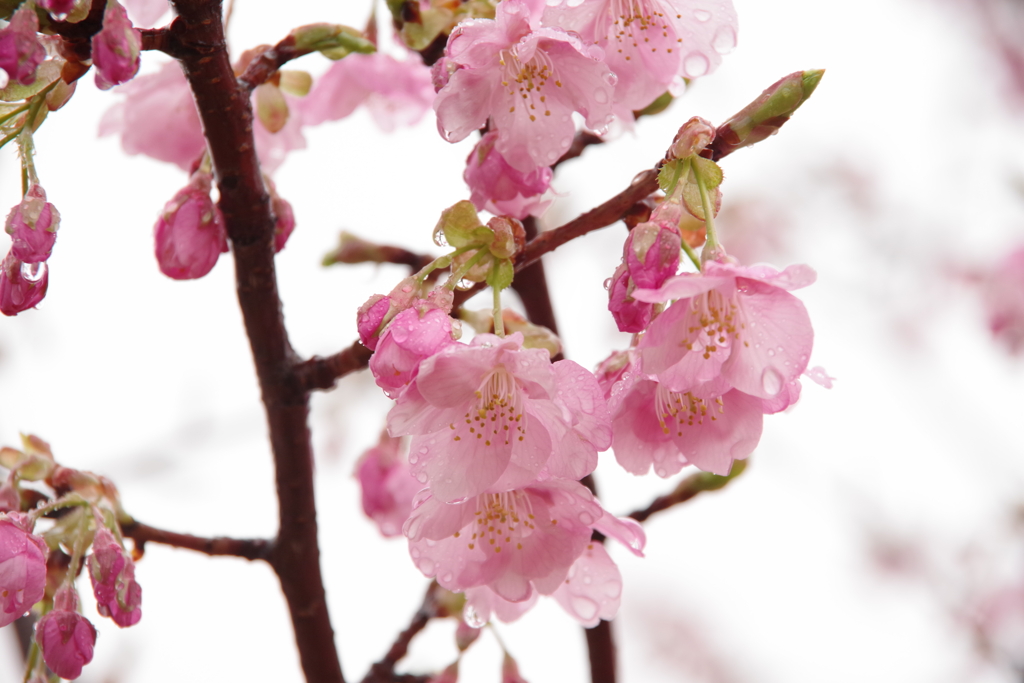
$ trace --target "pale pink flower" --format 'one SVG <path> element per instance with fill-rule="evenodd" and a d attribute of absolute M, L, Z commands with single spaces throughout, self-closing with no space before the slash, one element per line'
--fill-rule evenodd
<path fill-rule="evenodd" d="M 8 254 L 0 265 L 0 312 L 8 316 L 12 316 L 37 305 L 45 296 L 48 286 L 48 268 L 45 262 L 27 264 L 16 258 L 12 252 Z"/>
<path fill-rule="evenodd" d="M 0 513 L 0 628 L 12 623 L 28 611 L 32 606 L 43 598 L 46 584 L 46 569 L 47 547 L 43 539 L 31 533 L 32 526 L 27 516 L 17 512 Z"/>
<path fill-rule="evenodd" d="M 643 109 L 667 90 L 681 87 L 682 78 L 693 79 L 709 74 L 720 64 L 722 56 L 735 48 L 737 23 L 731 0 L 564 0 L 545 10 L 543 23 L 579 33 L 587 41 L 595 43 L 605 51 L 605 61 L 618 78 L 615 93 L 616 104 L 627 111 Z"/>
<path fill-rule="evenodd" d="M 487 586 L 479 586 L 464 590 L 466 600 L 463 613 L 464 621 L 471 626 L 481 627 L 494 618 L 504 623 L 511 623 L 517 620 L 534 606 L 539 598 L 539 593 L 533 592 L 528 599 L 522 601 L 514 602 L 504 599 Z"/>
<path fill-rule="evenodd" d="M 528 5 L 521 0 L 505 0 L 497 6 L 495 20 L 476 19 L 462 22 L 452 31 L 446 48 L 447 68 L 453 71 L 434 101 L 439 130 L 446 141 L 457 142 L 484 126 L 489 119 L 498 136 L 495 148 L 510 166 L 525 174 L 552 164 L 571 146 L 575 130 L 571 112 L 580 112 L 590 128 L 603 129 L 611 120 L 615 78 L 603 61 L 600 49 L 561 29 L 538 27 Z"/>
<path fill-rule="evenodd" d="M 126 10 L 115 0 L 108 0 L 105 11 L 101 30 L 92 37 L 92 57 L 96 72 L 96 83 L 99 88 L 105 90 L 132 79 L 138 71 L 140 64 L 141 35 L 128 18 Z"/>
<path fill-rule="evenodd" d="M 984 287 L 984 302 L 988 317 L 989 326 L 994 336 L 1006 345 L 1012 353 L 1017 354 L 1024 352 L 1024 246 L 1015 250 L 1000 262 L 986 279 Z"/>
<path fill-rule="evenodd" d="M 40 185 L 32 184 L 19 205 L 13 208 L 7 217 L 5 228 L 6 232 L 11 235 L 13 242 L 11 254 L 25 263 L 36 263 L 44 261 L 50 256 L 56 237 L 56 232 L 59 226 L 60 215 L 54 206 L 46 201 L 46 193 Z"/>
<path fill-rule="evenodd" d="M 382 53 L 351 54 L 333 64 L 324 75 L 317 79 L 313 88 L 301 105 L 306 123 L 312 125 L 347 117 L 361 104 L 367 108 L 376 124 L 385 132 L 390 132 L 400 126 L 416 124 L 431 106 L 434 96 L 429 67 L 425 66 L 418 56 L 401 61 Z"/>
<path fill-rule="evenodd" d="M 418 480 L 429 484 L 436 499 L 447 502 L 483 493 L 506 491 L 529 484 L 544 470 L 548 476 L 579 480 L 597 466 L 597 452 L 611 444 L 604 397 L 593 375 L 569 360 L 552 364 L 547 350 L 522 348 L 523 334 L 515 333 L 503 339 L 490 334 L 477 335 L 470 345 L 452 343 L 421 363 L 416 378 L 401 395 L 388 417 L 391 435 L 413 435 L 409 459 Z"/>
<path fill-rule="evenodd" d="M 134 23 L 143 27 L 153 27 L 157 21 L 169 11 L 170 7 L 168 0 L 123 0 L 123 3 Z"/>
<path fill-rule="evenodd" d="M 92 661 L 96 635 L 96 630 L 88 620 L 78 612 L 78 597 L 74 588 L 65 586 L 59 589 L 54 598 L 54 608 L 40 619 L 36 626 L 35 638 L 42 651 L 43 659 L 49 668 L 60 677 L 66 679 L 75 679 L 81 675 L 82 667 Z"/>
<path fill-rule="evenodd" d="M 0 30 L 0 67 L 11 80 L 26 85 L 34 82 L 36 69 L 46 56 L 46 51 L 38 37 L 39 24 L 34 7 L 27 3 L 11 15 L 8 25 Z"/>
<path fill-rule="evenodd" d="M 815 280 L 814 271 L 807 266 L 791 266 L 781 272 L 766 266 L 746 267 L 709 260 L 700 274 L 683 274 L 670 278 L 660 289 L 638 289 L 632 293 L 636 299 L 653 303 L 677 300 L 652 323 L 638 346 L 644 373 L 655 376 L 671 392 L 692 392 L 720 376 L 729 386 L 753 397 L 772 399 L 805 370 L 813 342 L 813 333 L 806 309 L 798 299 L 787 291 L 809 285 Z"/>
<path fill-rule="evenodd" d="M 162 273 L 176 280 L 195 279 L 204 276 L 212 270 L 221 253 L 228 250 L 225 227 L 219 210 L 214 204 L 210 196 L 212 177 L 209 173 L 197 172 L 192 177 L 188 185 L 177 193 L 165 207 L 154 229 L 156 257 Z"/>
<path fill-rule="evenodd" d="M 393 318 L 380 336 L 375 352 L 368 363 L 377 384 L 390 398 L 396 398 L 401 392 L 416 376 L 421 362 L 455 341 L 452 336 L 452 321 L 447 311 L 422 299 L 418 304 L 402 311 Z"/>
<path fill-rule="evenodd" d="M 414 497 L 423 487 L 412 475 L 403 447 L 403 441 L 407 447 L 407 439 L 390 438 L 385 431 L 381 436 L 378 445 L 366 451 L 357 465 L 356 474 L 362 492 L 362 505 L 364 513 L 376 523 L 382 535 L 389 537 L 401 535 L 403 525 L 411 512 Z"/>
<path fill-rule="evenodd" d="M 505 600 L 516 602 L 527 600 L 535 590 L 542 594 L 551 594 L 559 588 L 572 565 L 590 542 L 593 524 L 605 513 L 587 488 L 576 482 L 563 480 L 549 480 L 511 491 L 475 496 L 461 502 L 445 503 L 432 496 L 429 489 L 422 491 L 404 528 L 414 563 L 427 577 L 435 577 L 443 588 L 456 592 L 479 586 L 487 586 Z"/>
<path fill-rule="evenodd" d="M 192 94 L 177 62 L 172 60 L 161 67 L 157 72 L 139 77 L 115 91 L 126 96 L 124 100 L 108 109 L 100 123 L 100 137 L 119 133 L 124 151 L 129 154 L 143 154 L 159 160 L 175 164 L 189 172 L 207 147 Z"/>
<path fill-rule="evenodd" d="M 141 618 L 141 607 L 142 591 L 134 576 L 134 562 L 114 536 L 105 526 L 100 526 L 95 535 L 91 554 L 88 559 L 88 566 L 99 613 L 110 618 L 121 627 L 127 627 L 136 624 Z"/>
<path fill-rule="evenodd" d="M 551 199 L 545 199 L 543 195 L 548 190 L 553 174 L 551 168 L 544 166 L 536 168 L 527 174 L 512 168 L 495 148 L 498 137 L 498 132 L 491 131 L 482 137 L 467 158 L 467 166 L 463 177 L 471 191 L 471 200 L 478 210 L 486 210 L 496 215 L 508 215 L 521 220 L 530 215 L 540 216 L 551 203 Z"/>

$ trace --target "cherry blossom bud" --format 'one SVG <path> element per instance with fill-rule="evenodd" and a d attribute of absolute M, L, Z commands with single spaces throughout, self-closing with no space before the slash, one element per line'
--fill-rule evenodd
<path fill-rule="evenodd" d="M 39 184 L 32 184 L 21 203 L 12 209 L 7 218 L 5 228 L 6 232 L 12 236 L 13 244 L 11 253 L 20 260 L 26 263 L 38 263 L 44 261 L 49 257 L 55 241 L 61 215 L 52 204 L 47 202 L 45 190 Z"/>
<path fill-rule="evenodd" d="M 46 582 L 46 564 L 47 548 L 43 539 L 31 534 L 32 525 L 27 516 L 16 511 L 0 515 L 0 627 L 6 626 L 20 617 L 37 602 L 43 598 Z"/>
<path fill-rule="evenodd" d="M 552 201 L 541 198 L 549 187 L 553 174 L 552 170 L 545 166 L 539 167 L 528 173 L 524 173 L 510 166 L 495 148 L 498 137 L 497 131 L 491 131 L 482 137 L 467 158 L 467 165 L 463 177 L 472 192 L 471 201 L 478 210 L 487 210 L 496 214 L 503 214 L 522 219 L 529 215 L 540 215 Z"/>
<path fill-rule="evenodd" d="M 754 101 L 719 127 L 714 145 L 714 158 L 718 159 L 740 148 L 754 144 L 778 132 L 781 127 L 812 94 L 823 76 L 825 70 L 811 70 L 789 74 L 768 88 Z"/>
<path fill-rule="evenodd" d="M 653 304 L 637 301 L 631 297 L 633 288 L 628 268 L 625 264 L 620 264 L 611 278 L 606 283 L 609 293 L 609 309 L 620 331 L 634 333 L 642 332 L 650 324 L 653 314 Z"/>
<path fill-rule="evenodd" d="M 28 85 L 34 82 L 36 69 L 45 58 L 46 52 L 38 39 L 39 24 L 34 8 L 30 3 L 24 3 L 10 18 L 10 23 L 0 31 L 0 68 L 7 73 L 11 81 L 17 81 L 24 85 Z"/>
<path fill-rule="evenodd" d="M 0 312 L 8 316 L 13 316 L 38 304 L 45 296 L 48 284 L 48 271 L 46 263 L 27 264 L 15 257 L 13 253 L 9 253 L 0 266 Z"/>
<path fill-rule="evenodd" d="M 464 620 L 460 619 L 455 634 L 456 645 L 460 652 L 464 652 L 477 640 L 481 632 L 481 629 L 469 625 Z"/>
<path fill-rule="evenodd" d="M 36 5 L 41 8 L 46 10 L 57 17 L 61 17 L 70 13 L 75 5 L 74 0 L 36 0 Z"/>
<path fill-rule="evenodd" d="M 97 631 L 88 620 L 78 612 L 78 595 L 72 587 L 61 587 L 54 598 L 54 609 L 42 617 L 36 626 L 36 640 L 42 650 L 44 661 L 54 673 L 65 679 L 74 679 L 80 676 L 83 666 L 92 660 Z"/>
<path fill-rule="evenodd" d="M 161 272 L 174 279 L 182 280 L 202 277 L 212 270 L 221 253 L 228 250 L 225 227 L 219 210 L 214 204 L 210 196 L 212 178 L 209 173 L 196 172 L 186 187 L 179 191 L 167 205 L 155 226 L 155 251 Z"/>
<path fill-rule="evenodd" d="M 501 683 L 527 683 L 527 681 L 520 675 L 516 661 L 506 651 L 504 658 L 502 668 L 502 676 Z"/>
<path fill-rule="evenodd" d="M 403 439 L 390 437 L 385 429 L 378 444 L 364 453 L 357 466 L 356 475 L 361 487 L 363 512 L 376 523 L 382 535 L 389 537 L 400 535 L 404 523 L 412 509 L 413 498 L 423 486 L 412 475 L 405 455 L 401 453 Z"/>
<path fill-rule="evenodd" d="M 357 311 L 357 327 L 361 343 L 371 350 L 375 350 L 379 339 L 377 333 L 391 306 L 389 297 L 379 294 L 373 294 Z"/>
<path fill-rule="evenodd" d="M 452 321 L 445 310 L 436 308 L 425 301 L 420 301 L 417 305 L 407 308 L 396 315 L 381 335 L 375 352 L 368 363 L 378 385 L 390 398 L 396 398 L 416 376 L 421 362 L 454 342 L 452 335 Z"/>
<path fill-rule="evenodd" d="M 716 134 L 714 126 L 708 121 L 700 117 L 693 117 L 682 126 L 678 132 L 669 151 L 669 155 L 675 158 L 684 158 L 702 152 L 714 139 Z"/>
<path fill-rule="evenodd" d="M 489 220 L 487 226 L 495 233 L 489 248 L 492 255 L 500 259 L 511 259 L 525 248 L 526 236 L 524 227 L 520 221 L 508 216 L 499 216 Z"/>
<path fill-rule="evenodd" d="M 94 64 L 97 70 L 96 79 L 97 87 L 105 90 L 115 85 L 127 82 L 133 78 L 138 71 L 140 63 L 141 35 L 128 18 L 126 10 L 114 0 L 108 0 L 104 16 L 102 29 L 92 39 L 92 54 Z"/>
<path fill-rule="evenodd" d="M 121 627 L 127 627 L 136 624 L 141 618 L 141 588 L 134 578 L 134 563 L 114 536 L 104 525 L 97 530 L 93 543 L 93 552 L 88 559 L 88 566 L 99 613 L 110 618 Z"/>
<path fill-rule="evenodd" d="M 669 224 L 647 222 L 639 225 L 630 232 L 624 246 L 624 260 L 629 270 L 631 278 L 636 287 L 657 289 L 669 277 L 675 275 L 679 265 L 681 238 L 679 231 Z"/>

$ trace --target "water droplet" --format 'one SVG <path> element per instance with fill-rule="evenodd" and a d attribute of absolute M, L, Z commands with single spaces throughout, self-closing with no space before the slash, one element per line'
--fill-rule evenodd
<path fill-rule="evenodd" d="M 666 478 L 668 477 L 667 471 L 663 468 L 656 468 L 656 473 L 659 477 Z"/>
<path fill-rule="evenodd" d="M 698 52 L 691 52 L 685 59 L 683 64 L 684 70 L 684 75 L 689 78 L 701 77 L 707 73 L 710 65 L 708 58 Z"/>
<path fill-rule="evenodd" d="M 442 578 L 441 576 L 441 582 L 446 583 L 447 583 L 451 582 L 453 578 L 453 574 L 450 572 L 446 572 Z"/>
<path fill-rule="evenodd" d="M 418 559 L 420 555 L 420 551 L 416 548 L 415 547 L 410 550 L 410 555 L 414 561 L 415 560 Z"/>
<path fill-rule="evenodd" d="M 408 460 L 410 464 L 415 464 L 417 463 L 419 459 L 418 455 L 414 453 L 410 453 Z"/>
<path fill-rule="evenodd" d="M 586 512 L 581 512 L 578 516 L 579 520 L 582 524 L 587 526 L 591 525 L 594 521 L 593 516 Z"/>
<path fill-rule="evenodd" d="M 774 349 L 768 349 L 767 351 L 767 355 L 770 357 L 774 357 L 776 353 Z"/>
<path fill-rule="evenodd" d="M 591 576 L 587 575 L 586 575 L 582 577 L 582 582 L 587 585 L 591 585 L 593 581 Z"/>
<path fill-rule="evenodd" d="M 401 289 L 404 293 L 408 293 L 412 292 L 413 288 L 409 285 L 404 285 Z"/>
<path fill-rule="evenodd" d="M 773 367 L 767 367 L 762 374 L 762 386 L 765 392 L 770 396 L 775 396 L 781 391 L 783 384 L 783 379 L 781 374 Z"/>
<path fill-rule="evenodd" d="M 23 263 L 21 266 L 21 277 L 25 280 L 31 283 L 39 282 L 45 275 L 47 270 L 46 263 Z"/>
<path fill-rule="evenodd" d="M 712 17 L 711 13 L 706 10 L 699 9 L 694 11 L 694 16 L 698 21 L 702 22 L 706 22 Z"/>
<path fill-rule="evenodd" d="M 737 37 L 734 29 L 730 26 L 723 26 L 716 33 L 712 41 L 712 47 L 720 54 L 727 54 L 735 48 L 737 41 Z"/>
<path fill-rule="evenodd" d="M 596 602 L 588 598 L 581 596 L 573 596 L 570 601 L 571 606 L 574 612 L 579 616 L 581 620 L 588 621 L 592 619 L 597 615 L 599 607 Z"/>
<path fill-rule="evenodd" d="M 594 99 L 597 103 L 602 104 L 607 103 L 609 99 L 607 91 L 601 89 L 597 89 L 594 94 Z"/>
<path fill-rule="evenodd" d="M 474 628 L 481 628 L 486 625 L 487 622 L 483 619 L 471 605 L 467 603 L 464 609 L 464 614 L 463 612 L 464 619 L 468 625 Z"/>
<path fill-rule="evenodd" d="M 422 484 L 428 483 L 427 482 L 428 478 L 426 474 L 427 473 L 421 472 L 416 475 L 416 477 L 417 481 Z"/>
<path fill-rule="evenodd" d="M 434 574 L 436 567 L 436 565 L 434 561 L 428 558 L 421 558 L 417 564 L 417 565 L 421 572 L 428 576 L 430 576 Z"/>

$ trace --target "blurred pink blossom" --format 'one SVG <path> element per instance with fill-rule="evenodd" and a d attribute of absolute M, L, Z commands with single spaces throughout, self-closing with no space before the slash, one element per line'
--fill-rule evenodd
<path fill-rule="evenodd" d="M 141 35 L 128 18 L 126 10 L 115 0 L 109 0 L 106 6 L 102 28 L 92 39 L 92 57 L 96 72 L 96 83 L 99 88 L 105 90 L 132 79 L 139 70 L 140 63 Z"/>
<path fill-rule="evenodd" d="M 46 51 L 38 37 L 39 26 L 34 7 L 30 3 L 25 3 L 11 15 L 8 25 L 0 30 L 0 67 L 11 80 L 26 85 L 34 82 L 36 69 L 46 56 Z"/>
<path fill-rule="evenodd" d="M 995 337 L 1008 347 L 1011 353 L 1018 354 L 1024 352 L 1024 247 L 1019 247 L 999 262 L 985 278 L 983 296 L 990 329 Z"/>
<path fill-rule="evenodd" d="M 81 675 L 82 667 L 92 661 L 96 635 L 96 631 L 92 624 L 78 612 L 78 596 L 73 587 L 64 586 L 58 590 L 54 598 L 54 608 L 40 619 L 36 626 L 36 640 L 42 650 L 43 658 L 48 667 L 62 679 L 75 679 Z"/>
<path fill-rule="evenodd" d="M 219 210 L 214 204 L 210 196 L 212 177 L 209 172 L 198 171 L 193 175 L 188 185 L 177 193 L 165 207 L 154 228 L 155 252 L 160 269 L 167 276 L 177 280 L 196 279 L 204 276 L 211 271 L 222 253 L 228 251 L 225 227 Z"/>
<path fill-rule="evenodd" d="M 88 559 L 89 573 L 97 603 L 97 610 L 101 615 L 109 617 L 122 628 L 136 624 L 141 618 L 141 588 L 134 578 L 134 562 L 114 536 L 105 526 L 101 526 L 95 534 L 91 554 Z"/>
<path fill-rule="evenodd" d="M 402 453 L 404 441 L 407 450 L 408 439 L 392 438 L 385 431 L 377 445 L 364 453 L 357 465 L 356 474 L 361 490 L 363 512 L 376 523 L 382 535 L 389 537 L 400 535 L 404 523 L 410 514 L 414 497 L 423 486 L 412 476 L 406 456 Z"/>
<path fill-rule="evenodd" d="M 486 210 L 496 215 L 508 215 L 521 220 L 530 215 L 540 216 L 552 201 L 542 197 L 549 187 L 553 174 L 549 167 L 541 166 L 528 173 L 524 173 L 510 166 L 494 147 L 499 133 L 492 131 L 484 135 L 467 158 L 467 165 L 463 177 L 471 191 L 471 200 L 478 210 Z"/>
<path fill-rule="evenodd" d="M 0 513 L 0 628 L 12 623 L 28 611 L 32 606 L 43 598 L 46 582 L 46 561 L 48 550 L 43 539 L 31 533 L 32 527 L 27 515 L 16 512 Z"/>
<path fill-rule="evenodd" d="M 19 205 L 13 208 L 7 217 L 5 228 L 6 232 L 11 235 L 13 242 L 11 254 L 25 263 L 39 263 L 49 258 L 56 239 L 56 232 L 59 227 L 60 215 L 56 208 L 46 200 L 45 190 L 39 185 L 33 183 Z"/>

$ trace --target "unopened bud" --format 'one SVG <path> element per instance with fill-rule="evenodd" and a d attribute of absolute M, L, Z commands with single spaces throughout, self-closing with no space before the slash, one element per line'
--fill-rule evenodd
<path fill-rule="evenodd" d="M 681 159 L 696 154 L 700 154 L 714 139 L 716 134 L 715 127 L 708 121 L 700 117 L 691 117 L 679 130 L 669 151 L 669 157 Z"/>
<path fill-rule="evenodd" d="M 526 237 L 525 229 L 520 221 L 509 216 L 499 216 L 489 220 L 487 225 L 495 234 L 490 246 L 490 251 L 497 259 L 511 259 L 525 247 Z"/>
<path fill-rule="evenodd" d="M 93 62 L 96 69 L 96 85 L 101 89 L 108 89 L 112 86 L 126 82 L 134 77 L 140 67 L 141 34 L 131 23 L 124 8 L 115 1 L 109 1 L 104 13 L 102 30 L 92 37 L 92 52 Z"/>
<path fill-rule="evenodd" d="M 34 263 L 24 263 L 10 252 L 0 265 L 0 313 L 11 317 L 38 304 L 45 296 L 48 285 L 48 270 L 46 262 Z"/>
<path fill-rule="evenodd" d="M 370 41 L 364 38 L 359 30 L 344 25 L 320 23 L 308 25 L 296 28 L 291 33 L 295 40 L 295 47 L 300 50 L 320 51 L 329 58 L 337 60 L 353 52 L 368 54 L 376 51 L 375 45 Z"/>
<path fill-rule="evenodd" d="M 52 204 L 46 201 L 46 193 L 40 185 L 32 184 L 21 203 L 12 209 L 6 220 L 5 231 L 13 237 L 12 254 L 25 263 L 38 263 L 44 261 L 49 257 L 55 241 L 60 221 L 60 214 Z"/>

